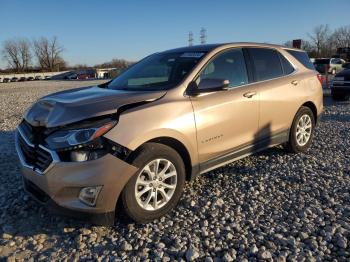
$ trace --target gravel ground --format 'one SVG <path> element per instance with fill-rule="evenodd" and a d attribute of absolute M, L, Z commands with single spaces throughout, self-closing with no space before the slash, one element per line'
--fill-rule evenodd
<path fill-rule="evenodd" d="M 39 82 L 0 84 L 0 233 L 0 259 L 49 260 L 94 260 L 113 261 L 128 260 L 132 261 L 145 260 L 172 261 L 170 260 L 241 261 L 273 260 L 280 261 L 322 261 L 326 260 L 343 261 L 350 261 L 350 161 L 349 157 L 350 139 L 350 102 L 334 102 L 329 98 L 325 98 L 325 110 L 323 118 L 318 127 L 312 148 L 305 154 L 294 155 L 288 154 L 278 147 L 241 160 L 204 175 L 187 185 L 179 206 L 167 216 L 143 226 L 127 222 L 120 217 L 114 227 L 99 227 L 60 217 L 51 216 L 47 211 L 24 193 L 21 184 L 18 162 L 14 151 L 13 132 L 26 108 L 39 97 L 51 92 L 78 86 L 94 84 L 93 82 L 63 82 L 44 81 Z"/>

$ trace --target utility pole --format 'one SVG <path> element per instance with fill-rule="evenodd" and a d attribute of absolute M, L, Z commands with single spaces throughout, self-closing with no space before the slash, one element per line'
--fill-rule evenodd
<path fill-rule="evenodd" d="M 200 32 L 200 42 L 201 44 L 205 44 L 206 42 L 207 35 L 206 34 L 206 29 L 204 28 L 202 28 Z"/>
<path fill-rule="evenodd" d="M 193 42 L 194 38 L 193 40 L 193 34 L 191 30 L 188 35 L 188 38 L 189 46 L 193 46 Z"/>

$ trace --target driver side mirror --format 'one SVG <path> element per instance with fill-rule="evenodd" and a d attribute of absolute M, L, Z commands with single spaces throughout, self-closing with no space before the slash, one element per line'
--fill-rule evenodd
<path fill-rule="evenodd" d="M 209 79 L 203 79 L 199 82 L 198 86 L 195 81 L 193 81 L 189 84 L 188 89 L 188 94 L 194 96 L 198 95 L 201 93 L 206 93 L 220 91 L 228 90 L 229 86 L 229 80 L 223 79 L 211 79 L 207 78 Z"/>

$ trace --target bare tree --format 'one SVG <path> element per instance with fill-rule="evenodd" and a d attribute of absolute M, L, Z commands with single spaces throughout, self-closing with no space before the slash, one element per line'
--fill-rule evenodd
<path fill-rule="evenodd" d="M 316 27 L 315 27 L 313 31 L 309 36 L 316 52 L 316 57 L 328 56 L 331 48 L 330 43 L 331 32 L 328 25 L 320 25 Z"/>
<path fill-rule="evenodd" d="M 28 39 L 20 39 L 18 42 L 20 59 L 22 64 L 22 71 L 28 71 L 29 65 L 30 67 L 32 57 L 31 50 L 31 45 Z"/>
<path fill-rule="evenodd" d="M 124 70 L 128 68 L 128 67 L 134 63 L 123 59 L 113 59 L 109 62 L 106 62 L 102 64 L 98 64 L 93 67 L 102 68 L 115 68 L 119 70 Z"/>
<path fill-rule="evenodd" d="M 58 42 L 58 41 L 57 37 L 54 37 L 50 40 L 46 38 L 43 37 L 41 38 L 33 41 L 34 51 L 35 55 L 40 67 L 44 70 L 54 71 L 57 70 L 59 71 L 60 65 L 65 62 L 61 56 L 61 55 L 64 50 L 63 46 L 61 46 Z"/>
<path fill-rule="evenodd" d="M 346 47 L 350 47 L 350 25 L 346 26 L 343 26 L 335 30 L 333 34 L 332 35 L 332 42 L 335 48 Z"/>
<path fill-rule="evenodd" d="M 22 72 L 27 71 L 31 63 L 32 56 L 31 53 L 30 48 L 31 46 L 29 40 L 23 38 L 21 39 L 15 39 L 7 40 L 3 43 L 3 47 L 2 52 L 4 58 L 8 63 L 9 67 L 16 71 L 17 72 Z"/>
<path fill-rule="evenodd" d="M 10 68 L 14 69 L 17 72 L 19 72 L 20 68 L 19 52 L 17 46 L 16 42 L 13 40 L 7 40 L 3 43 L 3 47 L 2 51 L 3 57 L 7 62 Z"/>

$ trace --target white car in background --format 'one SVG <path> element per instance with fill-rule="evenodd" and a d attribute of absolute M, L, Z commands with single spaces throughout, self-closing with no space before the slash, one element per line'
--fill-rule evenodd
<path fill-rule="evenodd" d="M 328 71 L 328 73 L 335 75 L 337 73 L 343 70 L 343 64 L 347 63 L 344 60 L 340 58 L 318 58 L 313 62 L 315 67 L 315 68 L 319 73 L 324 74 Z"/>

